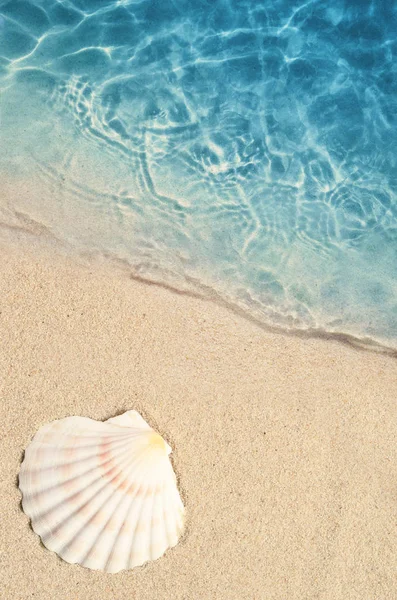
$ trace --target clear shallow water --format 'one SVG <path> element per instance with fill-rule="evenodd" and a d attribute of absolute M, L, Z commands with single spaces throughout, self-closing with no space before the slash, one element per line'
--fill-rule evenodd
<path fill-rule="evenodd" d="M 224 297 L 270 324 L 345 333 L 370 338 L 397 348 L 397 2 L 380 0 L 315 1 L 303 3 L 286 0 L 175 1 L 55 0 L 0 0 L 0 171 L 7 181 L 21 182 L 23 193 L 1 200 L 3 222 L 19 214 L 44 224 L 58 237 L 85 251 L 90 250 L 129 261 L 136 272 L 181 285 L 188 279 L 211 287 Z"/>

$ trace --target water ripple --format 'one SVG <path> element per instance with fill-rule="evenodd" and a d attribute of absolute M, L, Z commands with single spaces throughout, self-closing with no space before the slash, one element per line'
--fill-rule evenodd
<path fill-rule="evenodd" d="M 163 269 L 164 278 L 195 279 L 262 319 L 286 326 L 344 332 L 397 345 L 396 289 L 397 193 L 396 145 L 397 91 L 397 3 L 370 0 L 296 2 L 291 0 L 229 0 L 164 3 L 147 0 L 0 0 L 0 103 L 2 130 L 0 169 L 9 176 L 31 181 L 32 196 L 14 208 L 50 225 L 58 237 L 130 261 L 138 270 Z"/>

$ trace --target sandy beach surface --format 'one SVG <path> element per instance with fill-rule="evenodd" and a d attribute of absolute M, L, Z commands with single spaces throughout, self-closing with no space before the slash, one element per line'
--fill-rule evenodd
<path fill-rule="evenodd" d="M 0 267 L 0 382 L 1 404 L 0 472 L 1 476 L 0 595 L 5 600 L 200 600 L 212 599 L 239 600 L 392 600 L 397 598 L 397 364 L 393 357 L 354 349 L 335 340 L 305 339 L 268 332 L 219 305 L 112 274 L 107 270 L 80 265 L 63 256 L 34 255 L 2 244 Z M 108 575 L 65 563 L 43 546 L 21 509 L 17 478 L 24 449 L 41 424 L 70 415 L 81 415 L 100 420 L 136 408 L 173 446 L 173 463 L 187 510 L 186 532 L 181 542 L 161 559 L 136 570 Z"/>

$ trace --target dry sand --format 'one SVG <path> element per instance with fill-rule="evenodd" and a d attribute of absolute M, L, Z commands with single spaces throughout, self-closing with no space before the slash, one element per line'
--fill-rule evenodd
<path fill-rule="evenodd" d="M 218 305 L 78 265 L 64 257 L 44 258 L 3 247 L 0 267 L 1 519 L 0 596 L 6 600 L 144 600 L 248 599 L 285 600 L 384 600 L 397 598 L 397 361 L 391 357 L 355 350 L 337 342 L 271 334 Z M 159 560 L 133 571 L 107 575 L 67 564 L 42 546 L 21 509 L 17 477 L 24 449 L 41 424 L 73 414 L 103 420 L 134 407 L 169 441 L 187 510 L 187 532 L 181 543 Z"/>

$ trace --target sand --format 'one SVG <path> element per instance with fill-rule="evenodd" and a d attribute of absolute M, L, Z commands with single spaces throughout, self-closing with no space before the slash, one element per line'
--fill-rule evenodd
<path fill-rule="evenodd" d="M 397 598 L 397 401 L 397 361 L 391 357 L 351 348 L 338 342 L 270 333 L 219 305 L 112 274 L 104 268 L 88 268 L 62 256 L 41 256 L 2 246 L 0 266 L 1 520 L 0 596 L 6 600 L 133 600 L 259 599 L 274 600 L 384 600 Z M 41 424 L 74 414 L 103 420 L 134 407 L 172 444 L 174 465 L 187 510 L 186 533 L 180 544 L 159 560 L 136 570 L 109 576 L 66 563 L 43 547 L 21 509 L 17 478 L 24 449 Z"/>

